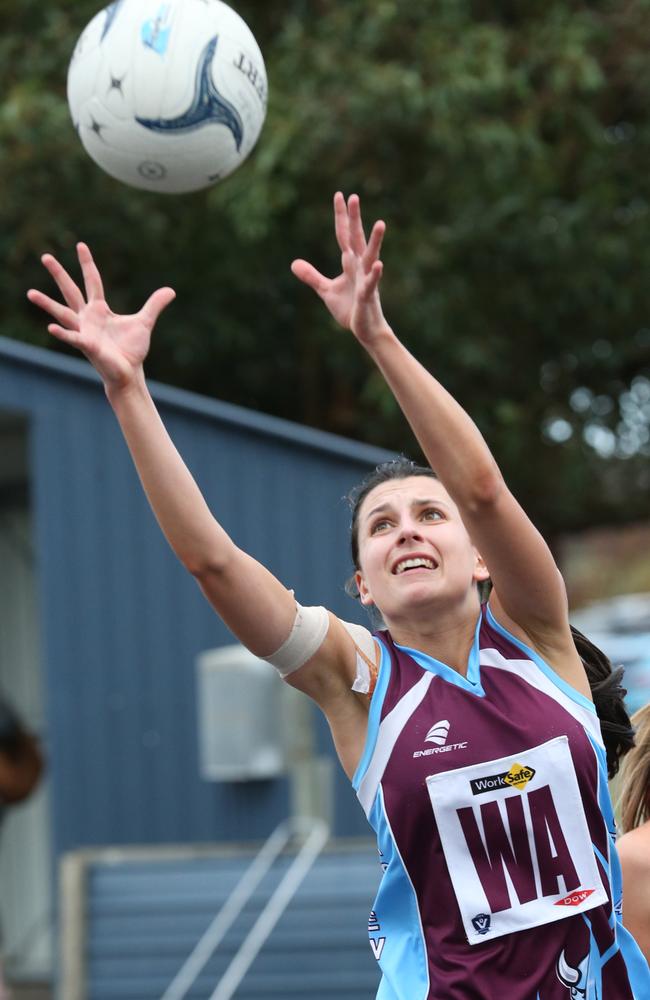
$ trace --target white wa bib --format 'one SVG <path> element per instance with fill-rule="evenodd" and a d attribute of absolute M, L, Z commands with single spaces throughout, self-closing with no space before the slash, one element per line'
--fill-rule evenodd
<path fill-rule="evenodd" d="M 510 933 L 546 924 L 601 905 L 608 900 L 596 862 L 567 737 L 562 736 L 521 753 L 427 777 L 427 785 L 449 872 L 469 943 L 475 944 Z"/>

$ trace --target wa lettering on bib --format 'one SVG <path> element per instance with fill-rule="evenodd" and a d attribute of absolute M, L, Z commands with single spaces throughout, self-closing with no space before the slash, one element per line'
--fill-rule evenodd
<path fill-rule="evenodd" d="M 447 865 L 469 943 L 476 944 L 514 932 L 546 924 L 600 905 L 608 900 L 596 862 L 567 737 L 562 736 L 515 755 L 427 777 L 427 785 Z"/>

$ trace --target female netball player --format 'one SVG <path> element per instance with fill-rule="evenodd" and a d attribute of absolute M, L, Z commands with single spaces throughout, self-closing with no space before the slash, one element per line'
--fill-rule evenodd
<path fill-rule="evenodd" d="M 352 525 L 355 579 L 361 603 L 380 614 L 385 626 L 374 639 L 363 627 L 346 625 L 322 608 L 301 608 L 288 589 L 234 543 L 215 520 L 167 434 L 147 390 L 142 368 L 156 318 L 175 296 L 171 288 L 158 289 L 135 316 L 116 316 L 106 304 L 100 275 L 85 244 L 78 247 L 85 294 L 51 255 L 42 259 L 64 298 L 63 304 L 33 289 L 28 298 L 54 318 L 49 332 L 82 351 L 99 372 L 154 511 L 172 547 L 229 628 L 253 653 L 270 661 L 292 685 L 313 697 L 328 718 L 339 757 L 377 834 L 384 873 L 370 923 L 371 945 L 384 973 L 377 1000 L 597 1000 L 630 1000 L 650 996 L 650 973 L 634 941 L 620 925 L 620 873 L 613 842 L 613 820 L 607 792 L 605 752 L 585 670 L 570 633 L 564 585 L 547 546 L 509 491 L 480 433 L 463 409 L 402 345 L 384 318 L 378 292 L 384 223 L 376 223 L 366 243 L 356 195 L 346 200 L 335 195 L 335 230 L 342 257 L 342 274 L 330 281 L 304 261 L 294 261 L 293 273 L 318 293 L 335 319 L 352 333 L 384 375 L 435 473 L 410 467 L 362 489 Z M 490 603 L 482 606 L 478 588 L 491 579 Z"/>

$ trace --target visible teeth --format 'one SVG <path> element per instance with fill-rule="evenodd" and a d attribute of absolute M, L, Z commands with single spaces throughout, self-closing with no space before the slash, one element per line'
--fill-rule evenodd
<path fill-rule="evenodd" d="M 423 567 L 429 569 L 434 569 L 435 567 L 433 561 L 425 558 L 417 558 L 407 559 L 399 563 L 395 570 L 396 574 L 400 574 L 406 570 L 412 568 L 416 568 Z"/>

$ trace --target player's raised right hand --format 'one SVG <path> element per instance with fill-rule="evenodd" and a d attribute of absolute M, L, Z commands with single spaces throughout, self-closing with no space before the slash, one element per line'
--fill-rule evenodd
<path fill-rule="evenodd" d="M 169 287 L 160 288 L 152 294 L 139 312 L 131 315 L 120 315 L 113 313 L 106 302 L 101 277 L 88 247 L 83 243 L 78 243 L 77 249 L 84 285 L 85 295 L 58 261 L 52 255 L 46 254 L 42 257 L 42 263 L 55 281 L 64 300 L 64 304 L 35 289 L 30 289 L 27 294 L 28 299 L 51 316 L 56 321 L 48 325 L 48 331 L 57 338 L 79 349 L 97 370 L 105 385 L 114 389 L 128 384 L 139 372 L 149 349 L 152 330 L 160 314 L 175 297 L 175 292 Z"/>

